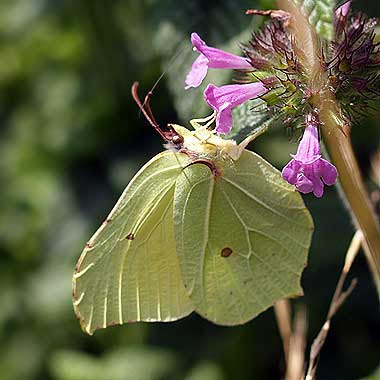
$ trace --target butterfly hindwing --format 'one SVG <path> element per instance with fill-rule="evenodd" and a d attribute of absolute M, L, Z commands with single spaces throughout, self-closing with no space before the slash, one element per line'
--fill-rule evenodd
<path fill-rule="evenodd" d="M 302 294 L 300 283 L 301 274 L 305 266 L 313 228 L 312 220 L 299 194 L 281 178 L 280 172 L 256 154 L 245 150 L 236 162 L 227 161 L 220 163 L 220 176 L 215 176 L 205 164 L 195 164 L 188 167 L 178 176 L 175 190 L 174 215 L 177 250 L 184 283 L 195 310 L 204 317 L 218 324 L 233 325 L 245 323 L 272 305 L 281 298 Z"/>

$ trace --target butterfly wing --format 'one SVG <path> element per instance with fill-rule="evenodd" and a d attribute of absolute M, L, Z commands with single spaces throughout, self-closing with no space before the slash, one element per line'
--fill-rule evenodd
<path fill-rule="evenodd" d="M 189 165 L 178 177 L 175 190 L 174 215 L 177 248 L 184 284 L 197 312 L 204 317 L 218 324 L 233 325 L 245 323 L 272 305 L 281 298 L 303 294 L 300 284 L 301 273 L 305 267 L 313 229 L 312 219 L 304 204 L 301 196 L 281 178 L 280 172 L 256 154 L 245 150 L 241 157 L 235 163 L 225 162 L 220 169 L 221 175 L 215 178 L 207 166 L 200 164 Z"/>
<path fill-rule="evenodd" d="M 183 169 L 184 163 L 189 159 L 183 154 L 171 152 L 163 152 L 148 162 L 134 177 L 103 224 L 88 242 L 77 264 L 73 278 L 73 298 L 74 308 L 84 330 L 90 334 L 97 329 L 112 325 L 135 321 L 174 321 L 187 315 L 194 309 L 184 288 L 176 252 L 173 221 L 173 201 L 175 181 Z"/>

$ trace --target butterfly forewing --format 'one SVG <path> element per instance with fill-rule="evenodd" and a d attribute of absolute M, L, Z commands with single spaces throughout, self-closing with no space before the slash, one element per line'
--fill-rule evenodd
<path fill-rule="evenodd" d="M 173 221 L 173 200 L 175 182 L 189 158 L 182 153 L 163 152 L 152 159 L 139 171 L 125 190 L 106 220 L 87 244 L 77 264 L 73 278 L 73 286 L 74 308 L 84 330 L 90 334 L 97 329 L 112 325 L 135 321 L 172 321 L 185 316 L 193 310 L 189 299 L 183 285 L 176 252 Z"/>

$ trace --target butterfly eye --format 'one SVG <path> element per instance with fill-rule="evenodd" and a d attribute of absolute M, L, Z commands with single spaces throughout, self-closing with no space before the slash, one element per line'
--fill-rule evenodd
<path fill-rule="evenodd" d="M 184 141 L 183 137 L 182 136 L 177 134 L 178 135 L 174 135 L 172 138 L 172 143 L 176 145 L 182 144 Z"/>

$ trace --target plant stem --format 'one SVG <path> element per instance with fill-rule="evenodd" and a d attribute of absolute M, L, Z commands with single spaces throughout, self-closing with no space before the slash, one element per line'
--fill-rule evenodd
<path fill-rule="evenodd" d="M 345 196 L 352 216 L 357 228 L 361 230 L 363 234 L 365 244 L 363 244 L 364 250 L 380 297 L 380 229 L 378 217 L 375 214 L 369 196 L 365 187 L 357 161 L 351 143 L 349 126 L 342 124 L 338 116 L 340 111 L 336 109 L 337 106 L 331 94 L 326 94 L 320 102 L 321 107 L 320 118 L 324 125 L 321 129 L 324 140 L 332 160 L 338 171 L 340 183 Z"/>
<path fill-rule="evenodd" d="M 318 53 L 320 50 L 315 33 L 304 14 L 289 0 L 278 0 L 279 8 L 291 14 L 292 18 L 289 29 L 295 39 L 297 48 L 304 53 L 302 63 L 307 70 L 309 77 L 310 92 L 315 94 L 310 101 L 314 108 L 319 110 L 319 117 L 323 125 L 321 129 L 323 137 L 332 160 L 337 168 L 342 189 L 346 198 L 349 208 L 357 229 L 362 231 L 364 238 L 363 246 L 380 298 L 380 227 L 378 218 L 375 214 L 365 187 L 351 143 L 349 126 L 345 125 L 341 116 L 341 111 L 334 96 L 329 89 L 327 73 L 321 67 Z"/>
<path fill-rule="evenodd" d="M 279 330 L 283 345 L 284 355 L 286 365 L 288 362 L 289 344 L 292 333 L 291 320 L 291 307 L 289 299 L 283 299 L 278 301 L 274 305 L 274 310 L 276 318 L 277 323 Z"/>
<path fill-rule="evenodd" d="M 347 251 L 344 265 L 328 311 L 327 318 L 322 328 L 314 340 L 311 349 L 308 370 L 305 380 L 316 380 L 316 373 L 320 354 L 324 345 L 331 326 L 331 320 L 356 286 L 356 279 L 353 280 L 347 290 L 343 292 L 343 286 L 349 271 L 355 258 L 359 251 L 362 241 L 363 236 L 361 231 L 356 231 L 356 232 Z"/>

